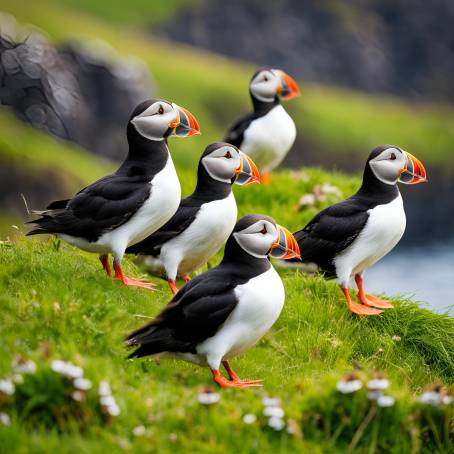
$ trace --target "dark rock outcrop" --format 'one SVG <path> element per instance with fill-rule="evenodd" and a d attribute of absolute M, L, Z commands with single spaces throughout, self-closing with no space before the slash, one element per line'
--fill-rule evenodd
<path fill-rule="evenodd" d="M 96 153 L 115 160 L 123 158 L 127 150 L 125 126 L 132 110 L 140 102 L 152 95 L 153 85 L 147 68 L 142 62 L 131 58 L 120 58 L 105 43 L 93 42 L 76 42 L 68 43 L 57 49 L 38 32 L 34 31 L 25 39 L 19 40 L 4 33 L 0 35 L 0 105 L 9 106 L 23 120 L 60 138 L 72 141 Z"/>
<path fill-rule="evenodd" d="M 454 2 L 450 0 L 352 0 L 347 2 L 342 0 L 229 0 L 210 0 L 177 16 L 168 23 L 151 29 L 172 39 L 255 62 L 259 65 L 273 65 L 282 67 L 299 78 L 375 92 L 387 92 L 413 98 L 427 98 L 454 101 L 454 35 L 452 31 L 454 24 Z"/>

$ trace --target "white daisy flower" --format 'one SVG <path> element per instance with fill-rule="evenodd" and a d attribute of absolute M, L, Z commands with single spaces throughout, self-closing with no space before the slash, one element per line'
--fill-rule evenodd
<path fill-rule="evenodd" d="M 442 398 L 442 403 L 446 405 L 447 405 L 451 404 L 453 400 L 452 397 L 453 396 L 448 395 L 444 395 Z"/>
<path fill-rule="evenodd" d="M 108 407 L 114 405 L 116 405 L 116 402 L 113 396 L 109 395 L 110 396 L 102 396 L 100 400 L 100 403 L 104 406 Z"/>
<path fill-rule="evenodd" d="M 71 395 L 74 400 L 78 402 L 82 402 L 83 401 L 85 396 L 83 392 L 76 390 Z"/>
<path fill-rule="evenodd" d="M 357 377 L 354 373 L 348 374 L 338 381 L 336 385 L 336 389 L 343 394 L 351 394 L 361 389 L 363 385 L 361 381 Z"/>
<path fill-rule="evenodd" d="M 245 414 L 243 417 L 243 422 L 246 424 L 251 424 L 255 423 L 257 419 L 255 415 L 248 413 L 250 414 Z"/>
<path fill-rule="evenodd" d="M 273 407 L 269 406 L 264 408 L 263 413 L 265 416 L 272 417 L 282 418 L 284 415 L 284 411 L 282 408 L 278 407 Z"/>
<path fill-rule="evenodd" d="M 283 419 L 278 417 L 274 417 L 276 416 L 272 417 L 271 417 L 268 422 L 269 427 L 277 431 L 281 431 L 285 426 L 285 423 Z"/>
<path fill-rule="evenodd" d="M 262 400 L 262 404 L 265 406 L 278 407 L 280 404 L 280 399 L 276 397 L 269 397 L 265 396 Z"/>
<path fill-rule="evenodd" d="M 428 404 L 433 406 L 437 406 L 441 403 L 440 395 L 438 392 L 434 391 L 426 391 L 420 396 L 419 400 L 421 403 Z"/>
<path fill-rule="evenodd" d="M 120 409 L 117 404 L 115 404 L 113 405 L 107 406 L 106 409 L 107 413 L 111 416 L 115 416 L 113 417 L 119 416 L 120 412 Z"/>
<path fill-rule="evenodd" d="M 1 423 L 5 426 L 10 426 L 11 422 L 10 416 L 7 414 L 3 412 L 0 412 L 0 423 Z"/>
<path fill-rule="evenodd" d="M 141 436 L 145 435 L 146 431 L 146 429 L 144 425 L 139 425 L 135 427 L 134 427 L 132 431 L 134 436 Z"/>
<path fill-rule="evenodd" d="M 76 378 L 73 382 L 74 387 L 78 389 L 79 390 L 86 391 L 90 389 L 91 389 L 92 385 L 91 381 L 87 379 L 80 377 L 81 378 Z"/>
<path fill-rule="evenodd" d="M 198 395 L 198 402 L 203 405 L 211 405 L 215 404 L 220 401 L 220 396 L 218 393 L 210 391 L 211 390 L 207 390 L 200 392 Z"/>
<path fill-rule="evenodd" d="M 30 374 L 34 374 L 36 371 L 36 363 L 30 360 L 27 361 L 22 359 L 19 359 L 13 362 L 13 368 L 14 368 L 16 372 L 21 373 Z"/>
<path fill-rule="evenodd" d="M 10 380 L 4 379 L 0 379 L 0 393 L 2 393 L 6 395 L 13 395 L 15 391 L 15 387 L 14 383 Z"/>
<path fill-rule="evenodd" d="M 381 395 L 377 400 L 377 405 L 384 408 L 387 407 L 391 407 L 395 404 L 395 400 L 394 397 L 386 395 Z"/>
<path fill-rule="evenodd" d="M 107 396 L 111 395 L 111 389 L 109 383 L 105 380 L 104 380 L 99 383 L 98 392 L 100 396 Z"/>
<path fill-rule="evenodd" d="M 374 378 L 376 379 L 369 380 L 367 383 L 367 388 L 370 390 L 384 390 L 388 388 L 390 384 L 389 380 L 388 380 L 384 378 Z"/>

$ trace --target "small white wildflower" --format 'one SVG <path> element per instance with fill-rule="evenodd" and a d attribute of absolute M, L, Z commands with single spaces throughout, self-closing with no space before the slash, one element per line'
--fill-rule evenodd
<path fill-rule="evenodd" d="M 18 361 L 13 363 L 13 367 L 18 373 L 33 374 L 36 372 L 36 363 L 30 360 L 28 361 Z"/>
<path fill-rule="evenodd" d="M 401 341 L 401 337 L 397 335 L 393 335 L 392 338 L 393 341 L 397 342 Z"/>
<path fill-rule="evenodd" d="M 5 426 L 10 426 L 11 422 L 10 416 L 7 414 L 3 412 L 0 412 L 0 422 Z"/>
<path fill-rule="evenodd" d="M 104 380 L 99 383 L 99 385 L 98 392 L 100 396 L 110 396 L 111 394 L 111 389 L 109 383 L 106 381 Z"/>
<path fill-rule="evenodd" d="M 83 376 L 83 370 L 82 368 L 71 363 L 67 363 L 66 366 L 66 371 L 65 375 L 70 378 L 74 379 L 79 378 Z"/>
<path fill-rule="evenodd" d="M 120 412 L 120 409 L 117 404 L 115 404 L 106 407 L 107 413 L 111 416 L 119 416 Z"/>
<path fill-rule="evenodd" d="M 71 394 L 73 395 L 71 395 L 74 400 L 78 402 L 82 402 L 84 399 L 84 393 L 78 390 L 75 391 Z"/>
<path fill-rule="evenodd" d="M 13 395 L 15 391 L 15 387 L 14 383 L 10 380 L 4 379 L 0 379 L 0 393 L 2 393 L 6 395 Z"/>
<path fill-rule="evenodd" d="M 132 432 L 134 436 L 141 436 L 145 435 L 146 431 L 146 429 L 144 425 L 139 425 L 135 427 L 134 427 Z"/>
<path fill-rule="evenodd" d="M 265 406 L 278 407 L 280 404 L 280 399 L 275 397 L 264 397 L 262 400 L 262 404 Z"/>
<path fill-rule="evenodd" d="M 438 392 L 434 391 L 426 391 L 420 396 L 419 400 L 420 402 L 425 404 L 429 404 L 433 406 L 437 406 L 440 404 L 441 398 L 440 400 L 440 395 Z"/>
<path fill-rule="evenodd" d="M 442 403 L 446 405 L 447 405 L 451 404 L 453 400 L 452 397 L 453 396 L 448 395 L 444 395 L 442 399 Z"/>
<path fill-rule="evenodd" d="M 214 392 L 210 392 L 204 391 L 205 392 L 200 392 L 198 395 L 198 402 L 203 405 L 211 405 L 216 403 L 220 401 L 220 396 L 218 393 Z"/>
<path fill-rule="evenodd" d="M 377 400 L 377 405 L 381 407 L 391 407 L 395 404 L 395 400 L 394 397 L 385 395 L 381 395 Z"/>
<path fill-rule="evenodd" d="M 388 379 L 382 378 L 374 378 L 376 379 L 369 380 L 367 383 L 367 388 L 370 390 L 384 390 L 388 388 L 390 383 Z"/>
<path fill-rule="evenodd" d="M 100 403 L 104 406 L 108 407 L 109 406 L 116 405 L 116 402 L 113 396 L 109 395 L 111 396 L 102 396 L 100 400 Z"/>
<path fill-rule="evenodd" d="M 65 362 L 61 360 L 53 360 L 51 364 L 51 368 L 54 372 L 58 373 L 63 374 L 65 369 Z"/>
<path fill-rule="evenodd" d="M 369 400 L 373 401 L 378 399 L 383 394 L 381 390 L 373 390 L 368 392 L 367 392 L 366 396 L 368 400 Z"/>
<path fill-rule="evenodd" d="M 338 381 L 336 385 L 336 389 L 343 394 L 350 394 L 355 392 L 361 389 L 362 387 L 362 383 L 359 379 L 356 379 L 352 380 L 342 380 Z"/>
<path fill-rule="evenodd" d="M 278 417 L 271 417 L 268 422 L 269 427 L 277 431 L 281 431 L 285 426 L 285 423 L 283 419 Z"/>
<path fill-rule="evenodd" d="M 265 416 L 272 417 L 282 418 L 284 415 L 284 411 L 282 408 L 278 407 L 265 407 L 263 413 Z"/>
<path fill-rule="evenodd" d="M 74 387 L 78 389 L 79 390 L 85 391 L 91 389 L 92 385 L 91 381 L 87 379 L 80 377 L 81 378 L 76 378 L 73 382 Z"/>
<path fill-rule="evenodd" d="M 313 194 L 304 194 L 300 199 L 298 203 L 298 206 L 301 208 L 314 205 L 316 201 L 315 195 Z"/>
<path fill-rule="evenodd" d="M 255 423 L 257 419 L 255 415 L 253 414 L 245 414 L 243 417 L 243 422 L 246 424 L 251 424 Z"/>

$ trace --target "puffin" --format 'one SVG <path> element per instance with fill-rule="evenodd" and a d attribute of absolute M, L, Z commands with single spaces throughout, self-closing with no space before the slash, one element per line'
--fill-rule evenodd
<path fill-rule="evenodd" d="M 221 141 L 207 146 L 199 160 L 197 182 L 194 192 L 182 200 L 174 216 L 162 227 L 142 241 L 127 248 L 126 252 L 143 256 L 142 262 L 148 271 L 165 277 L 174 296 L 178 290 L 175 283 L 176 278 L 181 277 L 186 283 L 189 279 L 189 274 L 202 266 L 224 245 L 233 229 L 237 218 L 237 207 L 231 187 L 233 183 L 247 185 L 260 182 L 260 175 L 253 161 L 233 145 Z"/>
<path fill-rule="evenodd" d="M 262 175 L 262 181 L 268 184 L 271 180 L 270 172 L 282 162 L 295 141 L 296 129 L 294 122 L 281 104 L 281 100 L 288 100 L 300 95 L 299 89 L 294 79 L 280 69 L 274 69 L 267 67 L 259 68 L 253 75 L 249 85 L 249 90 L 253 106 L 253 112 L 239 119 L 230 129 L 223 140 L 236 146 L 251 157 L 257 165 Z"/>
<path fill-rule="evenodd" d="M 72 199 L 53 201 L 44 211 L 33 211 L 39 218 L 28 222 L 36 227 L 26 235 L 45 234 L 54 234 L 71 244 L 83 250 L 100 254 L 99 258 L 107 275 L 111 276 L 108 254 L 112 254 L 115 278 L 126 285 L 151 289 L 153 284 L 140 279 L 136 279 L 125 276 L 121 267 L 121 261 L 127 247 L 142 240 L 165 224 L 174 214 L 178 208 L 181 196 L 181 186 L 168 147 L 167 139 L 171 136 L 188 137 L 200 134 L 200 129 L 196 119 L 189 111 L 169 101 L 158 99 L 150 99 L 139 104 L 132 113 L 127 125 L 128 155 L 115 173 L 104 177 L 81 190 Z"/>
<path fill-rule="evenodd" d="M 320 212 L 301 230 L 293 233 L 300 247 L 303 262 L 315 263 L 323 274 L 328 278 L 336 278 L 346 300 L 348 309 L 353 313 L 368 316 L 381 314 L 386 309 L 394 306 L 388 301 L 366 293 L 363 286 L 364 272 L 393 249 L 405 233 L 406 219 L 402 198 L 397 183 L 412 185 L 427 182 L 426 171 L 421 161 L 409 153 L 394 145 L 381 145 L 373 149 L 367 160 L 360 189 L 351 197 L 341 202 L 328 207 Z M 358 289 L 359 304 L 351 300 L 348 289 L 348 284 L 353 277 Z"/>
<path fill-rule="evenodd" d="M 251 214 L 241 218 L 236 224 L 226 243 L 224 257 L 219 265 L 197 276 L 185 284 L 154 320 L 127 336 L 125 343 L 127 347 L 137 347 L 128 358 L 137 358 L 152 355 L 169 356 L 210 368 L 215 382 L 222 388 L 230 387 L 243 388 L 260 385 L 261 380 L 241 380 L 230 366 L 229 360 L 250 348 L 260 340 L 276 321 L 283 307 L 285 296 L 284 287 L 280 277 L 271 264 L 269 258 L 288 259 L 299 257 L 298 244 L 290 232 L 265 215 Z M 220 372 L 221 363 L 226 370 L 228 378 Z"/>

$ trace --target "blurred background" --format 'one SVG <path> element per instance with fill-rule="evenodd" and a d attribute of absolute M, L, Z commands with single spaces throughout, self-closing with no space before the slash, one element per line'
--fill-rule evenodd
<path fill-rule="evenodd" d="M 369 290 L 411 295 L 439 311 L 447 311 L 454 289 L 454 33 L 454 2 L 447 0 L 351 0 L 230 0 L 175 0 L 171 1 L 71 0 L 1 0 L 0 12 L 0 237 L 14 236 L 27 216 L 22 194 L 30 208 L 43 208 L 51 200 L 64 197 L 111 170 L 126 155 L 125 125 L 132 109 L 140 101 L 157 95 L 187 107 L 199 119 L 203 135 L 199 138 L 172 142 L 172 152 L 182 179 L 183 190 L 186 195 L 192 188 L 197 160 L 206 144 L 221 139 L 236 117 L 250 109 L 247 82 L 258 65 L 280 67 L 299 80 L 302 97 L 285 105 L 297 124 L 298 138 L 282 168 L 292 169 L 313 165 L 359 176 L 369 151 L 380 143 L 394 143 L 421 158 L 428 172 L 429 184 L 401 188 L 407 212 L 407 231 L 399 246 L 368 273 Z"/>

